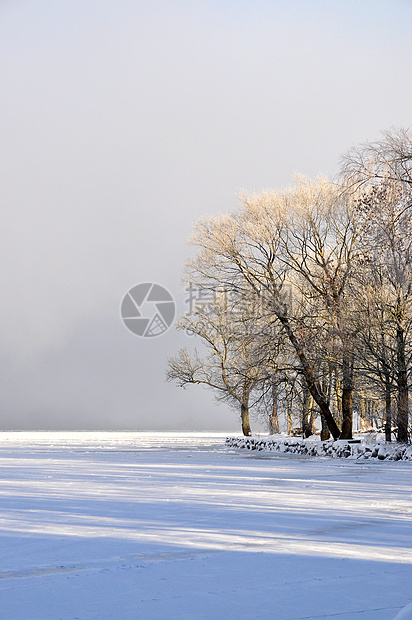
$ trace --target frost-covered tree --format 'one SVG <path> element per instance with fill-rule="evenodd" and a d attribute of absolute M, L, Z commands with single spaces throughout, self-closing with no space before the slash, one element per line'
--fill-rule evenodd
<path fill-rule="evenodd" d="M 344 291 L 350 268 L 356 233 L 347 204 L 333 185 L 324 179 L 314 182 L 299 178 L 296 187 L 282 192 L 270 192 L 243 198 L 241 209 L 231 215 L 199 221 L 193 241 L 200 251 L 190 264 L 210 286 L 216 283 L 241 295 L 252 294 L 261 301 L 266 313 L 275 318 L 289 340 L 310 393 L 321 411 L 333 437 L 338 438 L 341 432 L 331 412 L 327 396 L 322 389 L 312 356 L 313 345 L 321 332 L 325 333 L 325 325 L 340 337 L 342 344 L 342 371 L 348 368 L 347 393 L 351 396 L 351 375 L 352 363 L 344 329 Z M 351 403 L 349 402 L 344 420 L 344 436 L 351 436 Z M 314 322 L 312 313 L 315 306 L 322 314 L 322 318 Z"/>
<path fill-rule="evenodd" d="M 342 158 L 342 164 L 341 171 L 346 187 L 351 188 L 355 187 L 360 188 L 378 184 L 382 181 L 391 181 L 412 187 L 412 132 L 408 129 L 398 128 L 382 132 L 382 139 L 374 142 L 365 142 L 350 149 Z"/>
<path fill-rule="evenodd" d="M 395 389 L 396 355 L 396 343 L 393 336 L 392 322 L 387 308 L 388 294 L 385 284 L 385 276 L 377 263 L 360 265 L 356 276 L 357 284 L 357 289 L 354 301 L 352 320 L 356 326 L 356 337 L 355 342 L 358 373 L 358 388 L 360 393 L 359 410 L 361 417 L 365 408 L 365 393 L 375 394 L 384 402 L 385 438 L 389 443 L 392 438 L 392 402 Z"/>
<path fill-rule="evenodd" d="M 251 435 L 249 410 L 251 393 L 258 383 L 262 380 L 265 369 L 263 365 L 258 363 L 256 343 L 257 333 L 257 324 L 250 309 L 240 300 L 233 301 L 225 290 L 213 290 L 213 299 L 212 303 L 196 305 L 193 313 L 181 317 L 177 326 L 179 330 L 186 330 L 200 339 L 206 351 L 202 356 L 197 349 L 190 353 L 187 348 L 181 348 L 177 355 L 168 359 L 167 380 L 176 380 L 182 388 L 190 384 L 199 384 L 213 389 L 218 400 L 227 402 L 240 411 L 242 431 L 245 436 Z"/>
<path fill-rule="evenodd" d="M 367 142 L 351 149 L 343 158 L 342 175 L 345 193 L 361 192 L 361 196 L 356 201 L 356 217 L 362 222 L 365 265 L 362 269 L 363 280 L 360 298 L 368 291 L 368 312 L 365 312 L 365 304 L 360 306 L 361 325 L 360 336 L 369 361 L 373 360 L 374 376 L 380 379 L 385 388 L 386 438 L 390 438 L 391 414 L 391 394 L 393 382 L 396 386 L 398 441 L 408 442 L 409 396 L 411 365 L 410 343 L 411 315 L 412 230 L 411 226 L 412 210 L 412 136 L 409 130 L 396 129 L 384 132 L 381 141 Z"/>
<path fill-rule="evenodd" d="M 347 319 L 351 312 L 351 302 L 349 285 L 358 256 L 361 230 L 354 215 L 352 196 L 346 196 L 342 194 L 339 187 L 325 180 L 320 180 L 315 183 L 304 179 L 299 179 L 290 202 L 285 221 L 285 231 L 282 235 L 282 252 L 283 260 L 299 286 L 305 307 L 312 307 L 311 314 L 317 349 L 324 342 L 325 354 L 329 351 L 329 362 L 333 362 L 341 371 L 342 394 L 341 401 L 342 425 L 340 438 L 350 438 L 352 434 L 352 412 L 353 406 L 354 372 L 353 332 L 351 324 Z M 306 347 L 309 343 L 308 334 L 305 335 Z"/>
<path fill-rule="evenodd" d="M 386 416 L 390 418 L 389 396 L 394 382 L 396 387 L 397 399 L 397 412 L 398 442 L 408 442 L 409 390 L 412 356 L 412 186 L 387 178 L 365 190 L 363 197 L 358 202 L 359 219 L 364 219 L 363 251 L 364 263 L 362 271 L 364 280 L 360 300 L 368 295 L 367 313 L 365 310 L 365 303 L 361 303 L 360 317 L 364 317 L 360 324 L 364 328 L 359 330 L 360 336 L 370 357 L 375 360 L 376 373 L 380 373 L 385 384 Z"/>
<path fill-rule="evenodd" d="M 187 273 L 193 283 L 209 291 L 218 291 L 242 301 L 242 315 L 237 320 L 220 305 L 181 320 L 180 326 L 198 335 L 207 346 L 206 358 L 183 350 L 169 362 L 169 378 L 177 379 L 181 384 L 202 383 L 211 386 L 224 398 L 241 406 L 243 431 L 250 433 L 248 418 L 251 394 L 257 407 L 269 412 L 271 433 L 278 429 L 277 415 L 279 402 L 286 403 L 288 427 L 292 433 L 295 404 L 299 401 L 302 434 L 312 433 L 315 412 L 321 415 L 323 437 L 352 438 L 353 399 L 364 408 L 365 400 L 384 403 L 387 440 L 391 434 L 391 411 L 394 393 L 397 404 L 398 441 L 408 441 L 409 394 L 412 359 L 412 135 L 404 129 L 384 133 L 382 140 L 353 147 L 343 159 L 342 183 L 332 183 L 326 179 L 310 180 L 300 177 L 292 188 L 242 197 L 240 207 L 227 215 L 198 221 L 192 241 L 198 252 L 188 263 Z M 354 393 L 358 381 L 359 394 Z"/>

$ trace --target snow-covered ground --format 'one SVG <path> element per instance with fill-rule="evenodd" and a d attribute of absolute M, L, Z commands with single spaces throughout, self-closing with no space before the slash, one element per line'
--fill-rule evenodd
<path fill-rule="evenodd" d="M 77 433 L 0 433 L 0 618 L 9 619 L 210 619 L 307 619 L 311 618 L 370 619 L 412 618 L 412 465 L 406 462 L 332 460 L 274 453 L 239 451 L 224 446 L 224 434 Z"/>

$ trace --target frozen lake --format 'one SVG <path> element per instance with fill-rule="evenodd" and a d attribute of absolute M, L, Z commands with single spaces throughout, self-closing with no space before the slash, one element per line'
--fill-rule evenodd
<path fill-rule="evenodd" d="M 412 603 L 412 464 L 399 462 L 355 462 L 235 451 L 224 447 L 224 434 L 163 433 L 0 433 L 0 619 L 220 619 L 296 619 L 323 618 L 375 620 L 395 618 L 400 610 Z M 398 617 L 412 618 L 407 608 Z"/>

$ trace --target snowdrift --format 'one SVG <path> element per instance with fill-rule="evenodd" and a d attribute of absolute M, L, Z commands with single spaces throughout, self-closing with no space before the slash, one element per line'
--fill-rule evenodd
<path fill-rule="evenodd" d="M 393 461 L 412 461 L 412 445 L 393 443 L 379 442 L 372 444 L 367 443 L 361 440 L 336 440 L 321 441 L 309 438 L 305 439 L 275 435 L 266 437 L 226 437 L 226 443 L 228 447 L 270 452 L 287 453 L 319 457 L 333 457 L 355 459 L 373 459 Z"/>

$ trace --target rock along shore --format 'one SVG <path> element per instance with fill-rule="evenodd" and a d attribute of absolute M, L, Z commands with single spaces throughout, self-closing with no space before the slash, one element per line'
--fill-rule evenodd
<path fill-rule="evenodd" d="M 228 447 L 260 451 L 297 454 L 315 457 L 328 457 L 356 459 L 373 459 L 393 461 L 412 461 L 412 445 L 407 445 L 395 443 L 387 443 L 383 441 L 372 444 L 367 443 L 362 440 L 334 440 L 321 441 L 310 438 L 306 439 L 291 437 L 282 437 L 278 435 L 265 437 L 226 437 L 226 443 Z"/>

